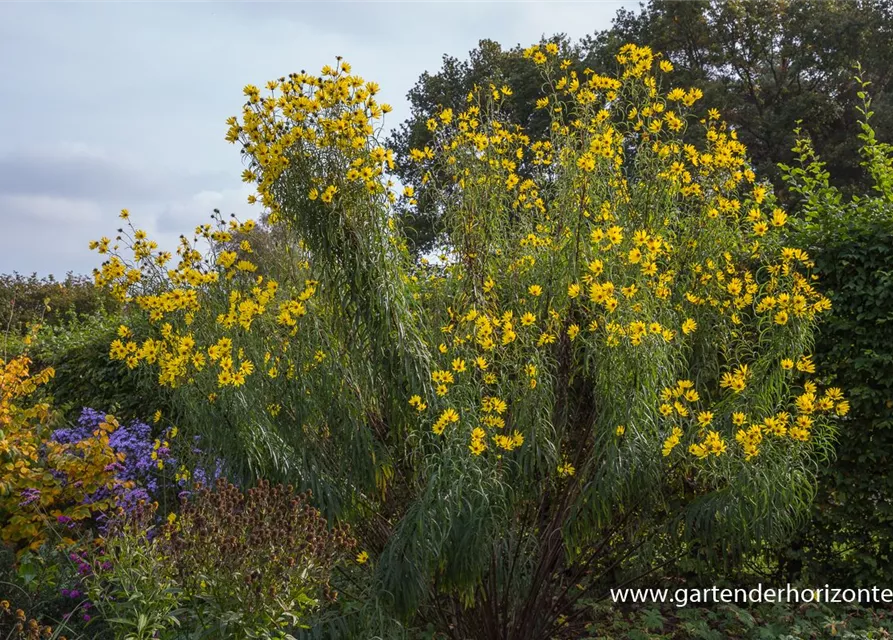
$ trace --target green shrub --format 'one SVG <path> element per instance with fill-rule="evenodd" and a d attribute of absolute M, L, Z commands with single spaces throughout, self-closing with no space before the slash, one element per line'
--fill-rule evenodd
<path fill-rule="evenodd" d="M 108 292 L 96 287 L 90 278 L 69 273 L 64 280 L 58 281 L 52 276 L 39 279 L 35 273 L 27 277 L 20 274 L 0 274 L 0 321 L 3 329 L 11 329 L 13 333 L 22 333 L 29 324 L 39 323 L 54 325 L 62 323 L 73 318 L 90 315 L 103 311 L 116 311 L 120 306 Z"/>
<path fill-rule="evenodd" d="M 874 193 L 847 198 L 829 184 L 829 175 L 806 139 L 800 139 L 795 150 L 799 156 L 798 166 L 783 166 L 785 179 L 801 200 L 801 218 L 796 241 L 808 248 L 815 261 L 819 287 L 832 301 L 832 311 L 820 327 L 815 346 L 816 361 L 832 378 L 832 383 L 846 388 L 853 409 L 839 431 L 836 463 L 823 470 L 811 525 L 786 553 L 789 572 L 806 571 L 810 579 L 845 584 L 889 584 L 893 579 L 893 451 L 893 154 L 890 145 L 877 142 L 870 124 L 870 101 L 864 93 L 862 150 L 865 167 L 874 180 Z"/>
<path fill-rule="evenodd" d="M 213 490 L 199 487 L 192 497 L 184 500 L 181 512 L 156 531 L 152 531 L 153 507 L 146 505 L 111 531 L 88 579 L 90 597 L 118 638 L 138 640 L 183 638 L 200 639 L 287 638 L 289 630 L 305 627 L 329 591 L 330 576 L 334 566 L 344 560 L 353 543 L 345 530 L 329 530 L 323 517 L 306 502 L 309 496 L 296 494 L 292 488 L 263 482 L 244 493 L 221 479 Z"/>
<path fill-rule="evenodd" d="M 35 343 L 31 354 L 38 366 L 52 366 L 57 374 L 46 387 L 55 400 L 55 406 L 69 418 L 76 418 L 83 407 L 100 407 L 124 420 L 139 418 L 145 419 L 156 411 L 168 409 L 165 391 L 158 386 L 154 376 L 147 372 L 129 368 L 124 362 L 112 360 L 109 356 L 109 344 L 116 338 L 120 325 L 128 320 L 125 316 L 98 313 L 58 325 L 43 327 Z M 131 327 L 139 327 L 139 322 L 130 322 Z"/>

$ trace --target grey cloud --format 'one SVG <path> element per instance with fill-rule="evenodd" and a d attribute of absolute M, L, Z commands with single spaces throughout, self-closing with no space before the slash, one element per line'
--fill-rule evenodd
<path fill-rule="evenodd" d="M 512 24 L 520 18 L 515 6 L 506 3 L 468 2 L 356 2 L 321 2 L 291 3 L 285 2 L 227 3 L 213 7 L 213 13 L 220 15 L 230 15 L 250 23 L 281 24 L 283 20 L 295 24 L 312 26 L 317 32 L 328 32 L 366 44 L 381 44 L 383 40 L 399 39 L 401 43 L 424 41 L 429 43 L 454 38 L 457 31 L 497 27 L 500 22 Z"/>
<path fill-rule="evenodd" d="M 33 272 L 62 274 L 70 270 L 80 273 L 88 273 L 96 263 L 86 247 L 91 237 L 91 230 L 103 217 L 104 212 L 101 206 L 89 200 L 61 198 L 41 195 L 32 196 L 0 196 L 0 229 L 4 230 L 0 236 L 0 271 L 5 272 L 17 271 L 27 273 Z"/>
<path fill-rule="evenodd" d="M 165 172 L 157 167 L 146 167 L 98 152 L 70 150 L 40 152 L 30 151 L 10 151 L 0 156 L 0 195 L 35 196 L 39 195 L 77 199 L 88 199 L 105 202 L 116 201 L 141 201 L 164 197 L 181 197 L 193 191 L 200 185 L 206 188 L 222 185 L 231 177 L 223 174 L 185 175 Z"/>
<path fill-rule="evenodd" d="M 11 195 L 0 194 L 0 220 L 4 228 L 26 227 L 43 228 L 48 224 L 56 227 L 77 226 L 96 222 L 102 219 L 102 208 L 93 201 L 76 198 L 57 197 L 43 194 Z"/>
<path fill-rule="evenodd" d="M 227 189 L 219 191 L 203 191 L 193 194 L 189 199 L 164 204 L 155 218 L 155 227 L 158 232 L 176 235 L 190 233 L 197 224 L 209 223 L 214 209 L 218 209 L 224 217 L 228 217 L 231 213 L 235 213 L 240 219 L 256 216 L 258 212 L 246 203 L 247 196 L 253 191 L 247 184 L 244 188 L 236 189 Z"/>

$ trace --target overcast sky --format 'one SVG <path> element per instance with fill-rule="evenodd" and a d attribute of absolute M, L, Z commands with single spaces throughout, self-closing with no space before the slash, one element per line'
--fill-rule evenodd
<path fill-rule="evenodd" d="M 226 117 L 240 113 L 244 84 L 262 85 L 268 80 L 302 69 L 313 72 L 340 55 L 353 64 L 353 72 L 382 85 L 381 100 L 394 106 L 386 124 L 393 128 L 409 115 L 405 95 L 423 71 L 438 71 L 443 53 L 465 58 L 481 38 L 491 38 L 507 46 L 531 44 L 560 31 L 575 39 L 607 27 L 619 7 L 637 8 L 638 2 L 423 2 L 215 3 L 33 2 L 0 2 L 0 69 L 2 132 L 0 139 L 0 273 L 90 273 L 100 258 L 86 248 L 89 240 L 114 235 L 121 207 L 130 209 L 134 222 L 169 248 L 180 233 L 188 233 L 216 208 L 251 218 L 259 212 L 244 202 L 250 190 L 239 181 L 242 168 L 238 148 L 224 141 Z"/>

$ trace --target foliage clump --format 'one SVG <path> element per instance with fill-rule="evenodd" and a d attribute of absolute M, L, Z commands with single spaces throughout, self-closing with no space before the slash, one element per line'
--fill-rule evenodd
<path fill-rule="evenodd" d="M 829 168 L 832 182 L 848 195 L 868 193 L 873 186 L 859 165 L 861 160 L 855 139 L 860 132 L 856 83 L 852 79 L 852 64 L 860 59 L 863 78 L 874 82 L 877 113 L 874 125 L 881 139 L 889 139 L 893 131 L 890 103 L 893 81 L 889 69 L 893 54 L 893 4 L 888 0 L 764 0 L 759 3 L 721 0 L 648 0 L 635 9 L 618 9 L 610 27 L 574 41 L 559 33 L 549 37 L 578 74 L 589 68 L 602 75 L 613 72 L 617 47 L 628 41 L 660 51 L 677 68 L 674 77 L 679 84 L 703 89 L 705 102 L 719 110 L 747 147 L 751 166 L 764 179 L 769 178 L 787 209 L 797 202 L 786 189 L 776 163 L 790 163 L 796 154 L 791 152 L 798 120 Z M 412 115 L 393 132 L 388 141 L 395 152 L 396 173 L 402 184 L 414 186 L 420 206 L 400 209 L 411 247 L 423 255 L 440 242 L 445 231 L 436 196 L 425 187 L 422 170 L 409 159 L 410 149 L 428 146 L 434 136 L 426 124 L 443 106 L 461 111 L 465 96 L 475 85 L 504 84 L 513 91 L 503 104 L 506 119 L 522 125 L 532 138 L 542 138 L 551 123 L 534 107 L 542 89 L 539 69 L 523 56 L 523 46 L 503 47 L 494 40 L 481 40 L 465 59 L 445 55 L 439 70 L 423 73 L 407 95 Z M 696 143 L 697 136 L 684 137 L 685 142 Z M 520 173 L 527 172 L 522 160 Z"/>
<path fill-rule="evenodd" d="M 194 638 L 281 638 L 289 631 L 306 625 L 310 615 L 319 609 L 323 597 L 334 598 L 337 594 L 329 588 L 331 572 L 355 544 L 345 528 L 330 530 L 319 512 L 308 504 L 309 495 L 295 493 L 292 487 L 262 482 L 245 492 L 221 479 L 213 489 L 199 486 L 183 502 L 179 514 L 170 514 L 163 526 L 154 525 L 156 505 L 144 503 L 116 523 L 104 545 L 104 552 L 96 557 L 88 582 L 90 595 L 120 637 L 135 628 L 141 638 L 176 638 L 185 633 Z"/>
<path fill-rule="evenodd" d="M 783 570 L 816 581 L 846 584 L 883 584 L 893 576 L 893 476 L 883 471 L 893 464 L 893 328 L 893 278 L 889 267 L 893 259 L 893 146 L 878 141 L 872 121 L 874 114 L 867 81 L 861 73 L 856 79 L 860 86 L 860 153 L 866 174 L 871 178 L 871 190 L 858 196 L 849 196 L 831 183 L 834 178 L 806 132 L 797 129 L 796 162 L 780 168 L 801 213 L 794 237 L 815 255 L 818 288 L 834 302 L 832 312 L 821 326 L 816 339 L 815 360 L 833 383 L 846 388 L 853 408 L 838 439 L 835 462 L 822 470 L 812 521 L 784 552 Z"/>
<path fill-rule="evenodd" d="M 79 276 L 69 273 L 64 280 L 57 280 L 52 276 L 39 279 L 35 273 L 29 276 L 15 274 L 0 274 L 0 320 L 7 331 L 16 334 L 24 334 L 29 326 L 36 324 L 59 325 L 72 318 L 79 318 L 117 309 L 118 305 L 112 296 L 106 291 L 96 288 L 89 277 Z"/>

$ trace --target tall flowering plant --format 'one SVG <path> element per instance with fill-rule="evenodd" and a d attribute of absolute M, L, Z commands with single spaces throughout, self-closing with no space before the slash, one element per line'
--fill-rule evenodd
<path fill-rule="evenodd" d="M 789 532 L 813 494 L 815 464 L 829 454 L 834 419 L 849 411 L 840 389 L 818 387 L 810 352 L 814 327 L 831 303 L 813 287 L 810 256 L 783 240 L 788 216 L 750 168 L 744 147 L 715 110 L 699 110 L 699 90 L 665 86 L 673 65 L 648 49 L 628 45 L 619 50 L 617 75 L 577 74 L 552 43 L 528 48 L 525 59 L 543 70 L 545 92 L 535 105 L 551 119 L 548 137 L 535 140 L 500 115 L 509 88 L 490 84 L 471 92 L 463 112 L 444 109 L 428 122 L 437 143 L 414 151 L 447 224 L 440 258 L 411 262 L 392 205 L 414 206 L 413 189 L 398 190 L 388 176 L 394 156 L 378 142 L 385 106 L 376 101 L 378 86 L 353 75 L 348 63 L 270 81 L 267 95 L 248 85 L 242 117 L 230 119 L 227 140 L 242 145 L 246 182 L 256 182 L 267 225 L 220 219 L 181 241 L 176 264 L 136 227 L 93 246 L 110 257 L 96 273 L 96 280 L 145 312 L 157 333 L 143 342 L 123 337 L 111 345 L 110 357 L 157 369 L 159 383 L 175 388 L 194 425 L 254 475 L 285 476 L 308 488 L 327 515 L 356 523 L 373 604 L 405 619 L 426 621 L 453 638 L 545 639 L 573 626 L 575 602 L 647 562 L 648 539 L 670 540 L 681 555 L 694 545 L 733 554 Z"/>

